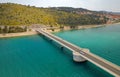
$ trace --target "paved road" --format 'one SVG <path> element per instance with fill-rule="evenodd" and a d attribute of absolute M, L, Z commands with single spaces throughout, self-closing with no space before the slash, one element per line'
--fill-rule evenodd
<path fill-rule="evenodd" d="M 100 57 L 95 55 L 95 54 L 89 52 L 85 52 L 81 50 L 81 49 L 74 45 L 69 43 L 66 41 L 65 41 L 62 39 L 56 36 L 51 34 L 39 29 L 40 30 L 36 30 L 36 31 L 49 38 L 56 41 L 65 46 L 73 51 L 79 52 L 82 56 L 83 57 L 96 65 L 108 72 L 117 77 L 120 77 L 120 67 L 104 59 Z"/>

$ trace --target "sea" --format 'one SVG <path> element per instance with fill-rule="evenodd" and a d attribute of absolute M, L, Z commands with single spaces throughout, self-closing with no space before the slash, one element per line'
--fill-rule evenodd
<path fill-rule="evenodd" d="M 68 50 L 65 47 L 62 51 L 60 48 L 61 46 L 55 42 L 50 40 L 45 37 L 41 35 L 30 35 L 32 36 L 27 36 L 8 38 L 0 38 L 0 77 L 115 77 L 110 74 L 92 63 L 88 61 L 82 63 L 76 62 L 73 61 L 73 57 L 72 52 Z M 95 54 L 119 66 L 120 66 L 120 24 L 113 24 L 109 26 L 102 26 L 104 27 L 86 29 L 78 30 L 63 31 L 54 33 L 53 34 L 61 38 L 78 46 L 82 48 L 86 48 L 90 50 L 90 52 Z"/>

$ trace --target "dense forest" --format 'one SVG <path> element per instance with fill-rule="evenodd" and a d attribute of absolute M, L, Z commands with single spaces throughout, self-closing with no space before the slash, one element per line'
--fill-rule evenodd
<path fill-rule="evenodd" d="M 25 5 L 9 3 L 0 3 L 0 25 L 4 25 L 5 26 L 9 25 L 10 26 L 27 25 L 38 24 L 42 24 L 52 26 L 64 25 L 69 26 L 87 25 L 90 24 L 105 24 L 107 20 L 108 19 L 104 16 L 99 16 L 95 14 L 80 14 L 74 11 L 75 10 L 80 11 L 84 11 L 84 9 L 81 10 L 80 8 L 78 9 L 67 7 L 60 7 L 46 8 L 31 6 L 27 5 L 27 6 Z M 86 11 L 88 11 L 87 9 Z"/>

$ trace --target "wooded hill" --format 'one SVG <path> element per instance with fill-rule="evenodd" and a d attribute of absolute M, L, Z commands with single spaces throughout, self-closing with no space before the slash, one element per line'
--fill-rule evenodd
<path fill-rule="evenodd" d="M 46 8 L 31 6 L 27 5 L 29 6 L 19 4 L 7 3 L 0 3 L 0 25 L 9 25 L 11 26 L 24 25 L 41 24 L 53 26 L 63 25 L 70 26 L 86 25 L 90 24 L 88 25 L 95 24 L 104 24 L 106 23 L 108 19 L 104 16 L 102 14 L 100 15 L 95 14 L 91 14 L 89 10 L 84 9 L 80 8 L 64 7 L 58 7 Z"/>

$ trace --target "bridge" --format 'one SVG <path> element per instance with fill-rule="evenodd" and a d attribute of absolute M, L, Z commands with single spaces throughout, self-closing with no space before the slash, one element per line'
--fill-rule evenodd
<path fill-rule="evenodd" d="M 64 47 L 65 47 L 74 52 L 76 52 L 80 54 L 80 56 L 94 64 L 99 67 L 111 74 L 116 77 L 120 77 L 120 67 L 102 58 L 90 52 L 86 52 L 81 49 L 81 48 L 77 46 L 62 39 L 46 31 L 42 29 L 36 29 L 34 30 L 41 34 L 50 39 L 58 43 Z"/>

